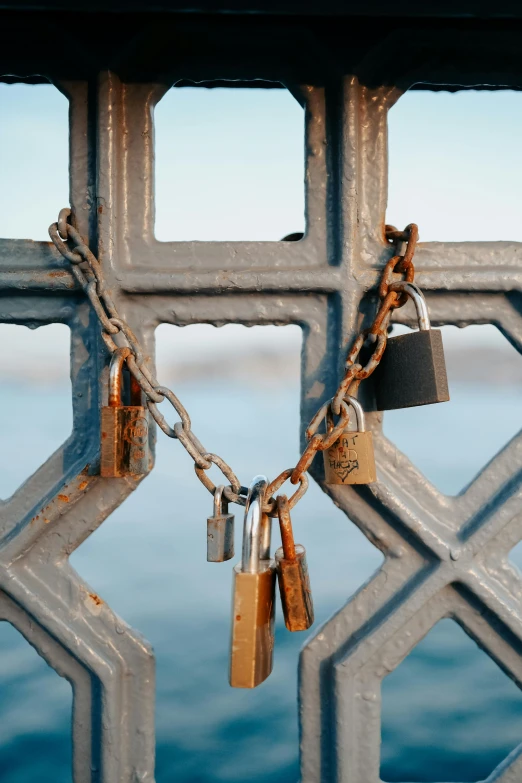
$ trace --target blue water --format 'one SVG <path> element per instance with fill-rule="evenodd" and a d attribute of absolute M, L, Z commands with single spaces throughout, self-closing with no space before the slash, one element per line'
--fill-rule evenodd
<path fill-rule="evenodd" d="M 231 690 L 227 683 L 231 566 L 205 563 L 206 518 L 210 510 L 209 496 L 196 479 L 191 464 L 178 444 L 160 436 L 155 471 L 71 558 L 72 565 L 112 608 L 153 642 L 157 658 L 157 783 L 215 783 L 226 781 L 285 783 L 298 780 L 296 700 L 296 672 L 299 650 L 307 635 L 287 633 L 278 617 L 274 673 L 255 691 Z M 383 684 L 382 777 L 388 781 L 472 781 L 484 778 L 522 739 L 522 700 L 518 690 L 453 622 L 442 621 Z M 28 783 L 34 781 L 70 781 L 70 686 L 51 671 L 11 627 L 0 625 L 0 778 L 3 783 Z M 444 492 L 456 493 L 515 432 L 522 395 L 515 390 L 454 388 L 450 404 L 386 414 L 386 432 Z M 178 387 L 182 398 L 189 405 L 196 430 L 204 444 L 239 467 L 243 483 L 260 470 L 273 474 L 295 462 L 297 454 L 298 394 L 296 383 L 279 388 L 213 382 L 211 393 L 197 384 Z M 379 567 L 383 557 L 314 484 L 293 516 L 297 537 L 307 547 L 317 620 L 315 629 Z M 22 430 L 16 415 L 3 418 L 3 434 L 8 443 L 16 434 L 17 444 L 1 466 L 6 483 L 19 479 L 51 452 L 70 403 L 68 395 L 50 390 L 40 393 L 39 403 L 45 412 L 34 431 Z M 0 389 L 0 407 L 35 405 L 32 390 Z M 496 427 L 476 426 L 483 421 L 495 395 Z"/>

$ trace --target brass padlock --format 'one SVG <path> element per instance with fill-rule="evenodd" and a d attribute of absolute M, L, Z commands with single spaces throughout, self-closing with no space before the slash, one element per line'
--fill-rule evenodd
<path fill-rule="evenodd" d="M 231 559 L 234 555 L 234 515 L 228 512 L 228 502 L 224 496 L 224 486 L 220 485 L 215 487 L 214 496 L 214 508 L 212 516 L 207 518 L 207 561 L 212 562 L 223 562 Z"/>
<path fill-rule="evenodd" d="M 364 412 L 359 402 L 354 397 L 348 396 L 344 399 L 355 411 L 357 426 L 356 431 L 345 429 L 338 439 L 331 447 L 324 452 L 325 484 L 367 484 L 376 481 L 376 469 L 373 445 L 372 433 L 365 430 Z M 328 421 L 327 426 L 330 431 L 332 427 L 332 423 Z"/>
<path fill-rule="evenodd" d="M 111 360 L 109 372 L 109 405 L 101 408 L 101 447 L 100 474 L 104 477 L 120 477 L 128 475 L 141 475 L 147 472 L 149 465 L 149 452 L 148 439 L 149 433 L 147 411 L 142 405 L 122 405 L 122 387 L 123 365 L 130 352 L 129 348 L 119 348 L 114 353 Z"/>
<path fill-rule="evenodd" d="M 243 688 L 254 688 L 266 679 L 272 671 L 273 659 L 275 609 L 275 562 L 270 559 L 270 544 L 271 522 L 269 517 L 262 512 L 268 480 L 263 476 L 256 476 L 250 486 L 246 500 L 241 563 L 234 567 L 233 606 L 229 682 L 232 687 Z"/>
<path fill-rule="evenodd" d="M 275 559 L 281 600 L 286 628 L 293 632 L 307 630 L 314 623 L 314 612 L 305 549 L 302 545 L 294 543 L 288 500 L 284 494 L 277 497 L 277 506 L 282 542 L 282 546 L 275 552 Z"/>
<path fill-rule="evenodd" d="M 431 329 L 427 305 L 420 289 L 413 283 L 402 282 L 390 285 L 390 290 L 405 293 L 414 301 L 419 324 L 419 331 L 389 338 L 382 359 L 373 374 L 377 410 L 389 410 L 448 401 L 449 393 L 441 330 Z"/>

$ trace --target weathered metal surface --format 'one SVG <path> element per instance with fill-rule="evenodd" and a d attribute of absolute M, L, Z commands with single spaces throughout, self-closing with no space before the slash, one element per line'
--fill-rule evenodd
<path fill-rule="evenodd" d="M 522 615 L 520 603 L 522 583 L 518 574 L 507 562 L 508 552 L 522 536 L 522 521 L 518 512 L 522 487 L 520 472 L 522 438 L 517 435 L 460 496 L 448 498 L 439 493 L 398 449 L 381 434 L 382 413 L 370 413 L 367 418 L 374 434 L 379 481 L 365 488 L 325 487 L 333 499 L 385 555 L 384 565 L 366 585 L 321 629 L 303 651 L 300 664 L 302 781 L 377 783 L 380 779 L 380 684 L 384 676 L 393 671 L 440 618 L 452 616 L 519 685 L 522 681 Z M 500 293 L 517 287 L 516 275 L 510 274 L 508 245 L 498 244 L 495 258 L 492 244 L 421 245 L 415 255 L 416 279 L 427 295 L 432 323 L 495 323 L 520 351 L 522 331 L 519 295 Z M 354 271 L 357 282 L 375 283 L 374 260 L 383 254 L 378 234 L 383 219 L 386 196 L 386 111 L 398 96 L 385 89 L 370 91 L 347 79 L 345 97 L 345 118 L 358 117 L 345 132 L 343 148 L 345 189 L 341 195 L 346 234 L 355 238 L 345 246 L 344 268 Z M 341 293 L 339 342 L 354 329 L 357 283 L 351 283 Z M 517 749 L 487 780 L 513 783 L 522 778 L 522 748 Z M 415 326 L 414 314 L 399 310 L 395 318 Z M 361 182 L 357 215 L 354 185 Z M 490 277 L 489 293 L 483 292 L 483 275 Z M 465 297 L 451 291 L 469 291 Z"/>
<path fill-rule="evenodd" d="M 340 78 L 344 65 L 333 64 L 327 86 L 307 86 L 299 92 L 306 104 L 307 228 L 303 241 L 274 243 L 159 243 L 154 237 L 153 107 L 168 85 L 123 81 L 111 71 L 58 83 L 71 102 L 71 202 L 78 219 L 78 229 L 98 255 L 117 306 L 142 343 L 149 366 L 153 371 L 154 329 L 160 323 L 299 324 L 303 329 L 301 416 L 304 428 L 320 404 L 330 398 L 343 374 L 346 349 L 360 328 L 358 306 L 367 289 L 375 286 L 392 250 L 383 240 L 387 164 L 386 115 L 401 93 L 397 87 L 366 87 L 355 77 Z M 367 415 L 375 443 L 379 481 L 367 487 L 324 487 L 333 499 L 387 557 L 380 571 L 307 643 L 300 664 L 302 782 L 376 783 L 379 779 L 380 683 L 442 616 L 453 616 L 519 685 L 522 681 L 522 580 L 507 560 L 508 552 L 522 538 L 521 497 L 522 437 L 516 436 L 459 497 L 443 497 L 381 433 L 382 414 Z M 136 487 L 136 478 L 104 479 L 98 476 L 100 408 L 106 401 L 107 365 L 96 318 L 61 258 L 49 243 L 1 240 L 0 259 L 1 321 L 35 326 L 56 321 L 70 325 L 74 426 L 72 437 L 0 508 L 0 611 L 74 687 L 74 783 L 152 783 L 154 763 L 154 663 L 150 646 L 121 620 L 69 566 L 68 557 Z M 522 351 L 522 243 L 430 243 L 419 246 L 415 257 L 416 279 L 426 294 L 433 324 L 495 323 L 518 350 Z M 511 58 L 518 35 L 495 36 L 472 30 L 464 45 L 458 31 L 447 34 L 437 60 L 429 60 L 436 47 L 435 31 L 406 43 L 394 33 L 381 37 L 358 70 L 368 83 L 399 84 L 404 88 L 415 81 L 514 84 L 521 80 Z M 522 752 L 519 748 L 488 780 L 512 783 L 522 780 Z M 62 46 L 46 73 L 70 75 L 76 65 Z M 414 315 L 399 309 L 395 318 L 412 325 Z M 78 59 L 86 73 L 90 61 L 78 44 Z M 319 459 L 312 468 L 317 481 L 324 480 Z M 254 70 L 252 74 L 272 78 L 276 69 Z M 43 71 L 29 60 L 20 73 Z M 405 57 L 389 58 L 397 40 Z M 185 68 L 191 78 L 197 69 L 192 61 Z M 9 46 L 2 53 L 2 65 L 10 55 Z"/>
<path fill-rule="evenodd" d="M 148 413 L 142 405 L 123 405 L 122 397 L 123 375 L 123 363 L 130 352 L 129 348 L 120 348 L 113 355 L 109 370 L 108 406 L 103 406 L 101 410 L 100 473 L 101 477 L 122 477 L 128 475 L 141 476 L 149 471 L 149 451 L 148 446 L 149 436 Z"/>
<path fill-rule="evenodd" d="M 314 611 L 305 548 L 300 544 L 295 544 L 288 501 L 286 495 L 278 495 L 277 504 L 282 546 L 276 550 L 274 558 L 276 566 L 282 608 L 286 627 L 290 632 L 297 632 L 307 630 L 314 623 Z"/>

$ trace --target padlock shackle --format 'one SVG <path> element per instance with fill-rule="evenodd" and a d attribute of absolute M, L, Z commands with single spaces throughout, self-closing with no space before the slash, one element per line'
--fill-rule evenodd
<path fill-rule="evenodd" d="M 420 331 L 429 331 L 431 327 L 427 305 L 424 296 L 421 291 L 415 283 L 401 281 L 390 285 L 390 290 L 404 293 L 412 299 L 415 307 Z"/>
<path fill-rule="evenodd" d="M 279 495 L 277 498 L 277 507 L 283 551 L 285 560 L 292 562 L 296 562 L 297 558 L 289 506 L 287 495 Z"/>
<path fill-rule="evenodd" d="M 213 505 L 214 511 L 213 513 L 215 517 L 221 516 L 224 514 L 228 513 L 228 501 L 224 495 L 225 485 L 217 485 L 215 488 L 213 498 Z"/>
<path fill-rule="evenodd" d="M 128 347 L 121 347 L 114 352 L 111 359 L 109 370 L 109 399 L 108 401 L 109 407 L 118 407 L 122 406 L 123 365 L 131 352 Z"/>
<path fill-rule="evenodd" d="M 348 405 L 352 407 L 355 413 L 356 421 L 356 432 L 365 432 L 365 416 L 364 411 L 361 404 L 355 397 L 348 395 L 344 396 L 344 400 Z"/>
<path fill-rule="evenodd" d="M 269 559 L 270 535 L 270 519 L 263 511 L 263 507 L 268 480 L 265 476 L 259 475 L 253 479 L 248 491 L 245 508 L 243 535 L 241 571 L 245 573 L 258 573 L 260 560 Z"/>

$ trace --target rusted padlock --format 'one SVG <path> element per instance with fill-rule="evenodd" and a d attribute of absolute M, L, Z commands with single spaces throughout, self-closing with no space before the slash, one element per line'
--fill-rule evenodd
<path fill-rule="evenodd" d="M 104 477 L 120 477 L 128 475 L 141 475 L 147 473 L 149 460 L 148 438 L 149 434 L 147 411 L 142 405 L 122 405 L 122 379 L 124 363 L 130 353 L 129 348 L 119 348 L 114 353 L 111 360 L 109 372 L 109 405 L 101 408 L 101 445 L 100 474 Z"/>
<path fill-rule="evenodd" d="M 355 410 L 356 422 L 356 431 L 345 429 L 332 446 L 323 452 L 326 484 L 367 484 L 376 481 L 376 470 L 373 445 L 372 433 L 365 430 L 364 412 L 359 402 L 354 397 L 348 396 L 344 400 Z M 327 418 L 327 429 L 331 429 L 333 425 Z"/>
<path fill-rule="evenodd" d="M 441 331 L 436 329 L 431 329 L 427 305 L 420 289 L 414 283 L 400 282 L 390 285 L 390 290 L 405 293 L 414 301 L 420 330 L 388 339 L 382 359 L 373 374 L 377 410 L 389 410 L 424 405 L 450 400 Z"/>
<path fill-rule="evenodd" d="M 281 600 L 286 628 L 291 632 L 307 630 L 313 623 L 314 619 L 313 605 L 305 549 L 302 545 L 294 543 L 288 500 L 284 494 L 277 497 L 277 510 L 279 519 L 282 542 L 282 546 L 275 552 L 275 559 Z"/>
<path fill-rule="evenodd" d="M 254 688 L 266 679 L 272 671 L 273 659 L 275 609 L 275 562 L 270 557 L 270 543 L 271 521 L 263 511 L 268 480 L 263 476 L 256 476 L 250 486 L 246 500 L 241 563 L 234 567 L 233 609 L 229 680 L 231 686 L 239 688 Z"/>
<path fill-rule="evenodd" d="M 214 507 L 212 516 L 207 518 L 207 562 L 223 562 L 231 559 L 234 555 L 234 515 L 229 513 L 228 508 L 228 502 L 224 496 L 224 485 L 218 485 L 214 491 L 213 502 Z"/>

